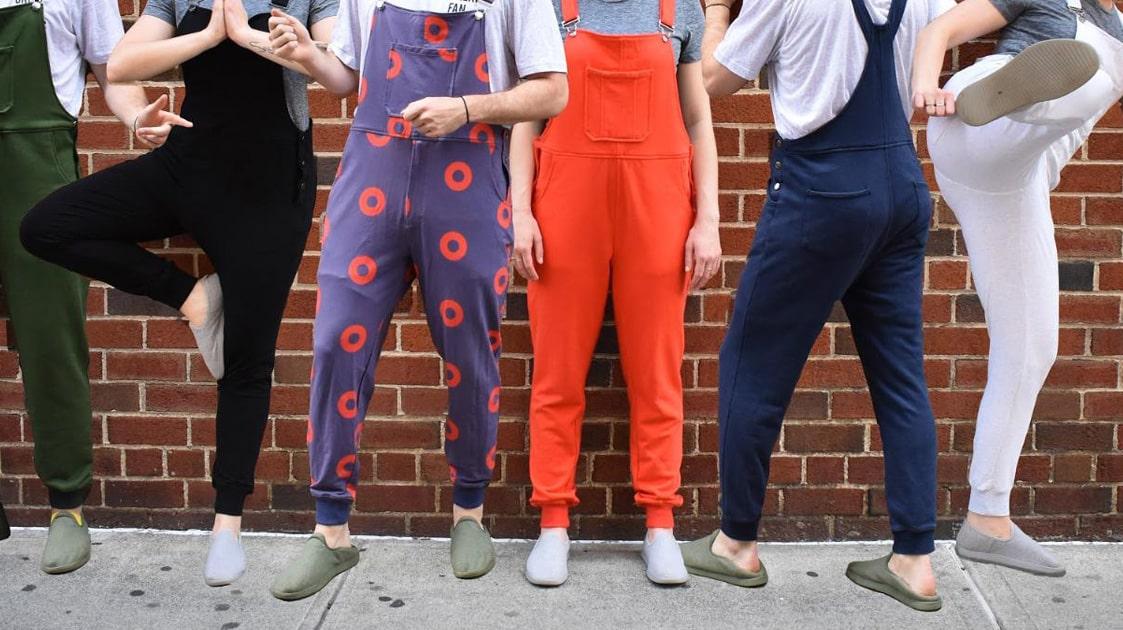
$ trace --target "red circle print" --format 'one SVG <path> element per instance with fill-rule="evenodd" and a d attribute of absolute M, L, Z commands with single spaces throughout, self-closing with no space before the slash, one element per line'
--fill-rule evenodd
<path fill-rule="evenodd" d="M 483 53 L 475 60 L 475 72 L 476 76 L 481 82 L 486 84 L 490 82 L 488 68 L 487 66 L 488 62 L 487 53 Z"/>
<path fill-rule="evenodd" d="M 389 52 L 389 66 L 386 73 L 386 79 L 394 79 L 400 75 L 402 68 L 402 60 L 400 55 L 396 50 L 392 49 Z"/>
<path fill-rule="evenodd" d="M 441 302 L 439 308 L 444 325 L 451 328 L 455 327 L 461 324 L 464 317 L 462 308 L 455 300 L 447 299 Z"/>
<path fill-rule="evenodd" d="M 370 283 L 375 277 L 377 273 L 377 265 L 375 261 L 368 256 L 356 256 L 351 262 L 348 271 L 350 279 L 355 283 L 359 285 L 365 285 Z"/>
<path fill-rule="evenodd" d="M 486 459 L 486 464 L 489 470 L 494 470 L 496 462 L 495 459 L 497 449 L 497 445 L 493 445 L 487 454 Z"/>
<path fill-rule="evenodd" d="M 451 261 L 458 261 L 464 258 L 468 250 L 468 243 L 465 237 L 460 233 L 455 231 L 451 231 L 444 234 L 440 241 L 440 251 L 445 258 Z"/>
<path fill-rule="evenodd" d="M 366 97 L 368 89 L 368 83 L 366 78 L 362 78 L 360 81 L 359 88 L 357 96 L 357 103 L 362 104 Z"/>
<path fill-rule="evenodd" d="M 386 146 L 390 142 L 391 138 L 386 135 L 371 133 L 366 133 L 365 135 L 369 144 L 376 148 L 381 148 Z"/>
<path fill-rule="evenodd" d="M 505 229 L 509 228 L 511 226 L 512 218 L 512 205 L 509 197 L 499 204 L 497 211 L 497 220 L 501 227 Z"/>
<path fill-rule="evenodd" d="M 330 221 L 329 217 L 325 214 L 323 218 L 321 229 L 321 245 L 326 243 L 328 236 L 330 232 Z"/>
<path fill-rule="evenodd" d="M 411 198 L 407 197 L 404 203 L 404 215 L 408 217 L 412 211 L 412 207 Z"/>
<path fill-rule="evenodd" d="M 363 422 L 357 422 L 353 435 L 354 444 L 357 451 L 360 446 L 361 442 L 361 438 L 364 426 Z"/>
<path fill-rule="evenodd" d="M 446 383 L 448 387 L 453 388 L 459 385 L 461 380 L 461 373 L 459 369 L 455 364 L 446 361 Z"/>
<path fill-rule="evenodd" d="M 449 471 L 450 480 L 453 484 L 456 482 L 458 475 L 457 469 L 453 465 L 449 464 Z"/>
<path fill-rule="evenodd" d="M 342 333 L 340 337 L 340 344 L 343 350 L 349 353 L 354 353 L 361 349 L 367 340 L 367 330 L 362 325 L 354 324 L 346 328 Z"/>
<path fill-rule="evenodd" d="M 455 192 L 461 192 L 467 189 L 471 185 L 473 176 L 471 169 L 468 164 L 462 161 L 459 161 L 449 164 L 445 171 L 444 177 L 447 187 Z"/>
<path fill-rule="evenodd" d="M 501 387 L 495 387 L 490 393 L 488 401 L 488 408 L 491 413 L 498 413 L 500 406 L 500 399 Z"/>
<path fill-rule="evenodd" d="M 478 123 L 473 126 L 469 132 L 469 138 L 474 143 L 486 142 L 489 149 L 489 153 L 495 153 L 496 143 L 494 131 L 490 124 L 482 123 Z"/>
<path fill-rule="evenodd" d="M 438 55 L 445 61 L 451 63 L 457 61 L 458 56 L 457 50 L 452 48 L 442 48 L 438 50 Z"/>
<path fill-rule="evenodd" d="M 509 273 L 508 269 L 505 265 L 497 271 L 494 278 L 494 289 L 496 293 L 500 295 L 504 294 L 508 287 Z"/>
<path fill-rule="evenodd" d="M 316 293 L 315 310 L 315 314 L 318 315 L 320 310 L 321 302 L 322 298 L 321 289 L 317 286 Z"/>
<path fill-rule="evenodd" d="M 350 479 L 353 475 L 353 468 L 357 461 L 357 456 L 354 454 L 347 454 L 339 459 L 336 466 L 336 476 L 342 479 Z"/>
<path fill-rule="evenodd" d="M 310 445 L 313 441 L 315 436 L 314 429 L 311 419 L 309 419 L 307 423 L 306 436 L 306 444 Z"/>
<path fill-rule="evenodd" d="M 496 330 L 490 330 L 488 334 L 491 345 L 492 352 L 498 352 L 502 344 L 501 335 L 500 331 Z"/>
<path fill-rule="evenodd" d="M 337 410 L 342 418 L 349 420 L 354 419 L 357 415 L 358 409 L 357 394 L 356 390 L 349 390 L 340 396 L 337 402 Z"/>
<path fill-rule="evenodd" d="M 359 206 L 362 213 L 372 217 L 381 214 L 385 208 L 386 204 L 386 199 L 385 194 L 379 187 L 373 186 L 365 189 L 359 196 Z"/>
<path fill-rule="evenodd" d="M 442 42 L 447 38 L 449 31 L 448 23 L 442 18 L 435 16 L 426 16 L 424 23 L 424 37 L 426 41 L 432 44 L 438 44 Z"/>
<path fill-rule="evenodd" d="M 449 441 L 456 441 L 459 437 L 459 429 L 457 424 L 450 418 L 446 418 L 446 439 Z"/>
<path fill-rule="evenodd" d="M 389 117 L 387 123 L 389 135 L 400 138 L 409 138 L 412 134 L 412 123 L 411 123 L 403 118 L 394 116 L 396 117 Z"/>

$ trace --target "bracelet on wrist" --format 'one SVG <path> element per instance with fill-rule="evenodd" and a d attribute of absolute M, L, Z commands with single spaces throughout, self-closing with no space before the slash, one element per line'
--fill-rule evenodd
<path fill-rule="evenodd" d="M 704 12 L 709 10 L 709 8 L 714 7 L 721 7 L 726 9 L 732 12 L 732 5 L 719 2 L 713 2 L 704 4 Z"/>
<path fill-rule="evenodd" d="M 459 96 L 463 104 L 466 121 L 465 123 L 466 125 L 471 123 L 471 120 L 468 105 L 465 96 Z"/>

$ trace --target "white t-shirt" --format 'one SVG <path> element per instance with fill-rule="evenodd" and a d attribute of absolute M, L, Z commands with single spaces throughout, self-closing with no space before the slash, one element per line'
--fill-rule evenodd
<path fill-rule="evenodd" d="M 860 79 L 868 53 L 868 48 L 852 4 L 846 0 L 744 0 L 743 8 L 715 52 L 716 61 L 747 81 L 757 78 L 764 66 L 768 64 L 769 87 L 777 130 L 782 138 L 797 139 L 807 135 L 834 119 L 849 101 Z M 911 118 L 911 73 L 917 35 L 928 23 L 955 6 L 954 0 L 909 0 L 895 42 L 898 83 L 906 116 Z M 887 23 L 892 0 L 864 0 L 875 23 Z"/>
<path fill-rule="evenodd" d="M 44 0 L 43 5 L 48 45 L 48 54 L 54 86 L 61 105 L 72 115 L 77 117 L 81 109 L 87 69 L 86 64 L 107 64 L 111 52 L 123 35 L 122 21 L 116 0 Z"/>
<path fill-rule="evenodd" d="M 485 39 L 492 92 L 501 92 L 513 87 L 521 78 L 540 73 L 566 71 L 566 61 L 562 39 L 557 36 L 557 26 L 551 0 L 496 0 L 487 13 L 485 20 Z M 342 0 L 331 44 L 332 51 L 348 67 L 361 71 L 361 65 L 366 55 L 375 5 L 374 0 Z M 442 13 L 474 11 L 477 3 L 471 0 L 393 0 L 388 3 L 409 10 Z"/>

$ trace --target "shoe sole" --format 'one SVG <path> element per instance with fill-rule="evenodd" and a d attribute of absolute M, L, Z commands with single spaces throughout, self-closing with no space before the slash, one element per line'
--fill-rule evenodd
<path fill-rule="evenodd" d="M 767 575 L 756 576 L 749 578 L 744 578 L 736 577 L 725 574 L 700 569 L 692 568 L 688 565 L 687 570 L 689 574 L 719 581 L 743 588 L 759 588 L 765 586 L 768 581 Z"/>
<path fill-rule="evenodd" d="M 204 581 L 207 586 L 214 587 L 224 587 L 232 584 L 244 575 L 244 571 L 236 576 L 228 579 L 214 579 L 204 578 Z"/>
<path fill-rule="evenodd" d="M 496 564 L 496 559 L 493 555 L 488 565 L 483 569 L 477 571 L 467 572 L 456 572 L 454 568 L 453 574 L 456 578 L 465 580 L 474 579 L 485 576 L 491 571 L 493 570 Z"/>
<path fill-rule="evenodd" d="M 956 99 L 956 111 L 960 119 L 970 126 L 982 126 L 1029 105 L 1052 100 L 1068 95 L 1085 84 L 1096 74 L 1100 66 L 1099 56 L 1093 47 L 1086 43 L 1073 40 L 1048 40 L 1030 46 L 999 70 L 964 89 Z"/>
<path fill-rule="evenodd" d="M 942 600 L 938 599 L 934 601 L 927 601 L 916 599 L 903 599 L 899 597 L 895 590 L 884 584 L 875 580 L 869 579 L 855 573 L 848 569 L 846 572 L 846 577 L 856 584 L 869 590 L 883 594 L 908 607 L 921 612 L 934 612 L 939 611 L 942 607 Z"/>
<path fill-rule="evenodd" d="M 550 588 L 558 587 L 566 583 L 568 579 L 568 575 L 567 575 L 559 581 L 555 580 L 538 580 L 534 579 L 529 576 L 525 576 L 528 582 L 529 583 L 536 586 Z"/>
<path fill-rule="evenodd" d="M 1026 563 L 1022 563 L 1003 555 L 975 551 L 957 544 L 955 550 L 959 557 L 976 562 L 1004 567 L 1040 576 L 1055 577 L 1063 577 L 1067 572 L 1065 568 L 1052 568 Z"/>
<path fill-rule="evenodd" d="M 325 581 L 293 593 L 281 593 L 271 590 L 271 593 L 274 597 L 283 601 L 297 601 L 314 595 L 322 590 L 341 574 L 355 567 L 358 563 L 358 557 L 353 562 L 349 562 L 334 573 Z"/>
<path fill-rule="evenodd" d="M 654 584 L 662 586 L 674 586 L 686 584 L 689 580 L 689 571 L 687 571 L 687 575 L 683 577 L 657 578 L 652 576 L 650 572 L 645 571 L 645 574 L 648 580 Z M 641 553 L 641 558 L 647 568 L 649 566 L 647 559 L 645 555 Z"/>

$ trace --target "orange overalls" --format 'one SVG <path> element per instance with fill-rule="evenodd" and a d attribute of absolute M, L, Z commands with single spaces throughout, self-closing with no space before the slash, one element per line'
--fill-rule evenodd
<path fill-rule="evenodd" d="M 630 405 L 630 452 L 636 504 L 646 509 L 648 527 L 673 527 L 672 509 L 683 504 L 679 494 L 683 423 L 683 392 L 680 371 L 684 350 L 684 311 L 689 278 L 684 268 L 685 242 L 694 219 L 692 149 L 681 111 L 674 54 L 668 38 L 673 31 L 675 0 L 662 0 L 655 34 L 609 36 L 578 29 L 578 0 L 563 1 L 570 100 L 567 108 L 550 122 L 536 145 L 537 169 L 532 205 L 543 237 L 545 261 L 527 292 L 535 360 L 530 413 L 532 504 L 542 509 L 542 527 L 569 527 L 568 509 L 578 503 L 575 479 L 585 401 L 584 383 L 601 327 L 610 283 L 621 359 Z"/>

